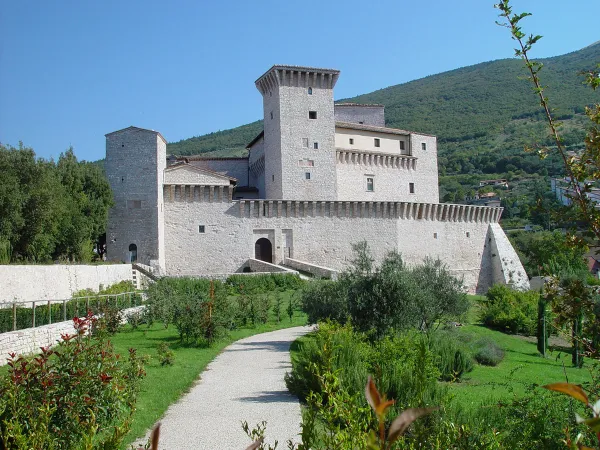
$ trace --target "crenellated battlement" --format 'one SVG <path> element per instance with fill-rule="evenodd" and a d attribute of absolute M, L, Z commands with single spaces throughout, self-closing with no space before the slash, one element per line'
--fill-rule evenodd
<path fill-rule="evenodd" d="M 164 202 L 204 202 L 208 203 L 225 202 L 230 202 L 232 199 L 234 186 L 216 185 L 173 185 L 165 184 L 163 187 Z"/>
<path fill-rule="evenodd" d="M 495 223 L 499 221 L 504 208 L 467 205 L 399 202 L 318 201 L 272 200 L 241 200 L 232 202 L 238 204 L 237 210 L 239 218 L 278 218 L 329 217 L 399 219 L 440 221 L 445 222 L 472 222 Z"/>

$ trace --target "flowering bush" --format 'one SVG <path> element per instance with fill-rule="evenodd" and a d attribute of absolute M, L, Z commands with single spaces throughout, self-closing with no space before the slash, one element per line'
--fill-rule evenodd
<path fill-rule="evenodd" d="M 33 358 L 11 355 L 8 373 L 0 379 L 0 448 L 9 449 L 117 449 L 129 428 L 141 379 L 146 374 L 133 348 L 129 350 L 129 357 L 125 360 L 115 353 L 109 340 L 90 334 L 96 320 L 89 312 L 85 318 L 73 318 L 76 334 L 62 336 L 63 341 L 53 349 L 43 347 L 41 354 Z"/>

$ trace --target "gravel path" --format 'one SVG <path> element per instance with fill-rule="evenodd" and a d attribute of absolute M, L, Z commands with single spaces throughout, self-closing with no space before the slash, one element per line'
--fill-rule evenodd
<path fill-rule="evenodd" d="M 291 369 L 289 350 L 291 342 L 309 331 L 311 327 L 295 327 L 256 335 L 238 341 L 229 346 L 210 363 L 195 386 L 175 404 L 171 405 L 161 421 L 160 450 L 192 449 L 197 450 L 244 450 L 251 442 L 241 428 L 241 421 L 246 420 L 251 428 L 263 420 L 267 420 L 267 442 L 278 440 L 280 449 L 287 448 L 286 441 L 291 438 L 298 442 L 301 417 L 300 406 L 296 398 L 288 393 L 284 381 L 284 374 Z"/>

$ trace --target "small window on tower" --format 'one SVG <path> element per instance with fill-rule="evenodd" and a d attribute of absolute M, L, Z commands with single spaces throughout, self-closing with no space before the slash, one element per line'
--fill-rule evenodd
<path fill-rule="evenodd" d="M 315 111 L 309 111 L 309 119 L 317 119 L 317 112 Z"/>
<path fill-rule="evenodd" d="M 270 112 L 270 117 L 272 121 L 273 118 L 273 112 Z"/>
<path fill-rule="evenodd" d="M 374 177 L 367 177 L 366 180 L 366 190 L 369 192 L 373 192 L 374 190 Z"/>
<path fill-rule="evenodd" d="M 308 148 L 308 138 L 302 138 L 302 147 L 304 148 Z"/>
<path fill-rule="evenodd" d="M 380 147 L 380 139 L 378 138 L 374 138 L 374 146 L 376 147 Z"/>
<path fill-rule="evenodd" d="M 399 141 L 400 150 L 405 150 L 405 142 L 401 140 L 402 141 Z"/>
<path fill-rule="evenodd" d="M 199 225 L 199 233 L 205 233 L 205 225 Z"/>
<path fill-rule="evenodd" d="M 354 144 L 354 140 L 353 138 L 349 138 L 349 144 L 352 145 Z"/>
<path fill-rule="evenodd" d="M 309 87 L 308 90 L 308 95 L 312 95 L 313 93 L 312 87 Z"/>
<path fill-rule="evenodd" d="M 409 193 L 414 194 L 415 192 L 415 188 L 414 183 L 409 183 Z"/>
<path fill-rule="evenodd" d="M 305 172 L 305 178 L 306 180 L 310 180 L 311 178 L 311 173 L 309 172 Z"/>
<path fill-rule="evenodd" d="M 319 149 L 319 145 L 318 142 L 314 142 L 313 144 L 313 148 L 315 149 Z"/>
<path fill-rule="evenodd" d="M 274 183 L 275 178 L 274 174 L 273 176 L 272 174 L 272 180 Z"/>
<path fill-rule="evenodd" d="M 423 151 L 427 150 L 427 146 L 425 142 L 424 142 L 421 144 L 422 148 Z"/>

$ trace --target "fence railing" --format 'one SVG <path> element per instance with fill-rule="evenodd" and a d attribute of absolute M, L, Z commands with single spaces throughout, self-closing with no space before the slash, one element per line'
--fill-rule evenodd
<path fill-rule="evenodd" d="M 82 317 L 89 311 L 96 314 L 106 307 L 115 307 L 120 310 L 141 305 L 144 301 L 144 293 L 138 292 L 126 292 L 117 294 L 103 294 L 65 299 L 42 300 L 32 301 L 16 301 L 0 304 L 0 333 L 35 327 L 68 320 L 74 317 Z"/>

